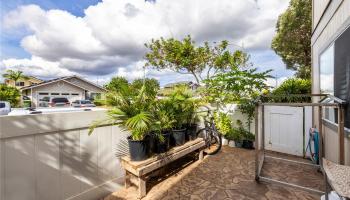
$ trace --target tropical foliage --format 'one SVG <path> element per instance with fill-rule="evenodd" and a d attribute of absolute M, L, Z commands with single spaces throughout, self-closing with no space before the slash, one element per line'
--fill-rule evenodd
<path fill-rule="evenodd" d="M 242 99 L 249 99 L 258 92 L 262 90 L 267 87 L 265 82 L 268 77 L 270 77 L 269 74 L 270 71 L 261 72 L 257 72 L 256 69 L 250 69 L 244 70 L 237 68 L 233 68 L 229 71 L 224 73 L 220 73 L 209 79 L 205 81 L 206 86 L 206 90 L 204 90 L 204 94 L 209 102 L 216 103 L 218 105 L 222 105 L 226 103 L 238 102 Z"/>
<path fill-rule="evenodd" d="M 7 70 L 3 75 L 4 78 L 15 81 L 16 82 L 20 80 L 25 80 L 29 79 L 29 77 L 24 75 L 22 71 Z"/>
<path fill-rule="evenodd" d="M 128 81 L 125 77 L 121 77 L 117 76 L 118 77 L 113 77 L 109 83 L 108 83 L 104 86 L 108 91 L 113 92 L 123 92 L 128 90 L 129 85 Z"/>
<path fill-rule="evenodd" d="M 221 112 L 216 112 L 218 113 L 214 113 L 214 122 L 215 120 L 216 127 L 222 135 L 226 136 L 228 134 L 232 131 L 232 123 L 230 117 L 227 113 Z"/>
<path fill-rule="evenodd" d="M 10 102 L 11 106 L 13 107 L 17 107 L 19 105 L 20 99 L 20 92 L 17 88 L 5 85 L 6 84 L 0 84 L 0 101 L 6 101 Z"/>
<path fill-rule="evenodd" d="M 152 115 L 152 111 L 154 108 L 153 104 L 155 100 L 154 96 L 150 96 L 146 91 L 145 86 L 144 86 L 137 90 L 138 95 L 131 95 L 125 92 L 113 92 L 114 106 L 116 106 L 108 111 L 108 118 L 101 121 L 97 121 L 90 127 L 89 134 L 91 134 L 96 127 L 104 123 L 111 123 L 119 126 L 126 130 L 130 131 L 133 140 L 142 140 L 145 136 L 151 129 L 154 119 Z"/>
<path fill-rule="evenodd" d="M 286 65 L 288 69 L 297 70 L 296 77 L 308 79 L 311 77 L 311 48 L 312 4 L 312 0 L 291 0 L 288 9 L 284 13 L 280 15 L 278 21 L 276 25 L 276 29 L 277 33 L 273 39 L 272 43 L 272 47 L 279 56 L 281 56 L 283 61 Z"/>
<path fill-rule="evenodd" d="M 281 84 L 281 85 L 272 91 L 270 100 L 277 102 L 311 102 L 311 97 L 305 95 L 311 94 L 311 80 L 302 79 L 298 78 L 291 78 L 286 80 Z"/>
<path fill-rule="evenodd" d="M 192 92 L 185 86 L 177 86 L 174 90 L 168 97 L 163 100 L 163 102 L 166 108 L 166 112 L 170 114 L 173 118 L 175 123 L 174 124 L 174 128 L 178 129 L 182 128 L 187 124 L 192 124 L 195 119 L 195 111 L 199 104 L 199 100 L 194 99 L 192 95 Z"/>

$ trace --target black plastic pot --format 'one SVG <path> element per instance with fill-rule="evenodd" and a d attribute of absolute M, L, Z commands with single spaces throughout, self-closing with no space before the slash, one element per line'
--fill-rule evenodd
<path fill-rule="evenodd" d="M 187 125 L 186 137 L 186 141 L 188 141 L 195 140 L 197 137 L 196 132 L 197 134 L 197 129 L 198 125 L 196 124 L 191 124 Z"/>
<path fill-rule="evenodd" d="M 243 140 L 242 147 L 246 149 L 254 149 L 254 143 L 253 145 L 254 142 L 250 140 Z"/>
<path fill-rule="evenodd" d="M 146 159 L 149 158 L 149 139 L 147 139 L 147 137 L 143 140 L 132 140 L 131 137 L 128 137 L 129 150 L 130 154 L 130 159 L 134 161 L 141 161 Z"/>
<path fill-rule="evenodd" d="M 170 147 L 170 131 L 162 133 L 163 137 L 164 137 L 164 141 L 160 141 L 159 138 L 155 138 L 154 148 L 154 152 L 157 153 L 163 153 L 168 151 Z"/>
<path fill-rule="evenodd" d="M 147 135 L 146 138 L 148 141 L 148 155 L 151 156 L 152 156 L 152 155 L 154 152 L 154 150 L 156 146 L 157 138 L 155 134 L 153 133 L 151 133 Z"/>
<path fill-rule="evenodd" d="M 185 142 L 185 140 L 186 128 L 182 128 L 184 129 L 173 129 L 172 132 L 173 143 L 175 146 L 179 146 L 184 144 Z"/>
<path fill-rule="evenodd" d="M 235 147 L 241 148 L 243 144 L 242 145 L 242 141 L 234 141 L 235 143 Z"/>

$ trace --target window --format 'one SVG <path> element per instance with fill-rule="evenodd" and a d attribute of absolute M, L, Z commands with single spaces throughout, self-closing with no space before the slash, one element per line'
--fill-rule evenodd
<path fill-rule="evenodd" d="M 24 86 L 25 85 L 24 82 L 16 82 L 15 85 L 18 86 Z"/>
<path fill-rule="evenodd" d="M 5 103 L 0 102 L 0 108 L 5 108 Z"/>
<path fill-rule="evenodd" d="M 334 44 L 330 46 L 321 54 L 320 59 L 320 87 L 321 93 L 326 94 L 334 95 Z M 336 119 L 335 113 L 336 115 L 336 113 L 334 108 L 326 107 L 324 109 L 324 118 L 332 122 L 337 122 Z"/>
<path fill-rule="evenodd" d="M 76 96 L 80 95 L 77 93 L 71 93 L 71 95 Z"/>
<path fill-rule="evenodd" d="M 320 87 L 321 93 L 330 94 L 335 96 L 348 102 L 350 102 L 350 28 L 348 28 L 335 40 L 333 44 L 326 49 L 320 56 Z M 324 113 L 324 118 L 331 121 L 336 123 L 338 122 L 337 115 L 337 109 L 331 108 L 325 108 Z M 345 127 L 350 128 L 350 106 L 345 107 Z"/>
<path fill-rule="evenodd" d="M 51 93 L 51 95 L 60 95 L 60 93 Z"/>
<path fill-rule="evenodd" d="M 63 93 L 60 95 L 69 95 L 69 93 Z"/>
<path fill-rule="evenodd" d="M 334 95 L 339 98 L 347 101 L 348 103 L 350 100 L 350 28 L 348 28 L 335 40 L 334 49 Z M 350 128 L 350 106 L 346 106 L 345 111 L 345 127 Z"/>
<path fill-rule="evenodd" d="M 321 93 L 325 94 L 329 94 L 334 95 L 334 46 L 333 44 L 321 54 L 320 59 L 320 87 Z"/>
<path fill-rule="evenodd" d="M 49 95 L 49 93 L 39 93 L 39 95 Z"/>

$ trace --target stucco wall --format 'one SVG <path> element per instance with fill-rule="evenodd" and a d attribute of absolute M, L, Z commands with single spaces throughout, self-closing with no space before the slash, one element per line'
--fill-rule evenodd
<path fill-rule="evenodd" d="M 74 112 L 45 114 L 18 116 L 6 116 L 0 117 L 0 200 L 17 200 L 21 199 L 30 200 L 83 199 L 98 199 L 118 189 L 122 186 L 122 179 L 124 173 L 120 165 L 119 160 L 115 155 L 119 143 L 126 137 L 126 133 L 114 126 L 105 126 L 97 128 L 94 133 L 89 137 L 87 128 L 93 120 L 100 119 L 105 117 L 105 111 L 87 111 L 83 112 Z"/>
<path fill-rule="evenodd" d="M 312 92 L 316 94 L 320 93 L 320 87 L 319 56 L 341 33 L 343 31 L 350 25 L 350 0 L 333 0 L 329 5 L 322 18 L 318 25 L 317 29 L 314 30 L 312 38 Z M 337 132 L 333 130 L 328 127 L 324 127 L 325 141 L 325 151 L 326 157 L 338 163 L 338 136 Z M 325 4 L 326 2 L 314 0 L 314 9 L 313 21 L 314 25 L 318 20 L 318 14 L 314 12 L 321 13 L 322 8 L 321 4 Z M 350 139 L 346 137 L 345 142 L 345 156 L 346 164 L 350 166 Z M 314 113 L 313 117 L 314 121 L 314 124 L 318 126 L 318 109 L 314 109 Z M 313 98 L 314 103 L 318 101 L 318 98 Z"/>

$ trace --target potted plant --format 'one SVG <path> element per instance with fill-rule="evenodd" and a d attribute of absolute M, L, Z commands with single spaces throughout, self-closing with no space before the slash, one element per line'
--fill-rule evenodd
<path fill-rule="evenodd" d="M 104 123 L 111 123 L 117 125 L 125 130 L 129 131 L 132 134 L 127 138 L 129 146 L 129 151 L 131 160 L 138 161 L 144 160 L 149 157 L 149 137 L 147 137 L 151 131 L 152 124 L 154 123 L 154 117 L 152 114 L 153 107 L 155 99 L 155 96 L 147 94 L 146 90 L 144 85 L 134 93 L 125 91 L 121 92 L 114 92 L 110 95 L 113 95 L 113 104 L 115 107 L 107 112 L 108 118 L 100 121 L 96 121 L 90 126 L 89 130 L 89 134 L 93 134 L 92 133 L 96 127 Z M 138 95 L 131 95 L 136 94 Z"/>
<path fill-rule="evenodd" d="M 186 125 L 187 120 L 190 112 L 191 112 L 191 104 L 190 99 L 192 96 L 191 92 L 188 90 L 187 86 L 183 85 L 180 86 L 176 87 L 175 88 L 173 92 L 172 92 L 166 100 L 166 102 L 168 110 L 167 110 L 174 118 L 174 125 L 172 131 L 172 140 L 173 145 L 177 146 L 181 145 L 185 143 Z"/>
<path fill-rule="evenodd" d="M 188 99 L 188 104 L 187 115 L 186 130 L 187 128 L 186 135 L 186 141 L 194 140 L 197 138 L 197 134 L 198 124 L 197 125 L 198 119 L 198 115 L 196 112 L 199 106 L 199 100 L 194 99 L 190 98 L 192 99 Z"/>
<path fill-rule="evenodd" d="M 235 147 L 242 147 L 242 129 L 236 128 L 234 128 L 232 132 L 232 138 L 235 144 Z"/>
<path fill-rule="evenodd" d="M 167 151 L 170 147 L 170 140 L 171 130 L 175 122 L 174 118 L 171 114 L 167 112 L 167 104 L 163 101 L 159 101 L 157 105 L 157 109 L 155 111 L 155 115 L 154 115 L 156 119 L 155 123 L 153 125 L 154 133 L 153 131 L 154 141 L 154 148 L 152 148 L 155 153 L 163 153 Z"/>
<path fill-rule="evenodd" d="M 214 113 L 214 120 L 217 128 L 220 133 L 221 133 L 222 137 L 222 144 L 224 145 L 228 145 L 229 142 L 228 139 L 227 135 L 232 131 L 232 123 L 230 118 L 228 114 L 226 113 L 221 112 L 217 113 Z"/>
<path fill-rule="evenodd" d="M 242 145 L 243 148 L 250 149 L 254 149 L 254 147 L 255 135 L 248 131 L 245 131 L 244 138 L 242 142 L 243 142 Z"/>

